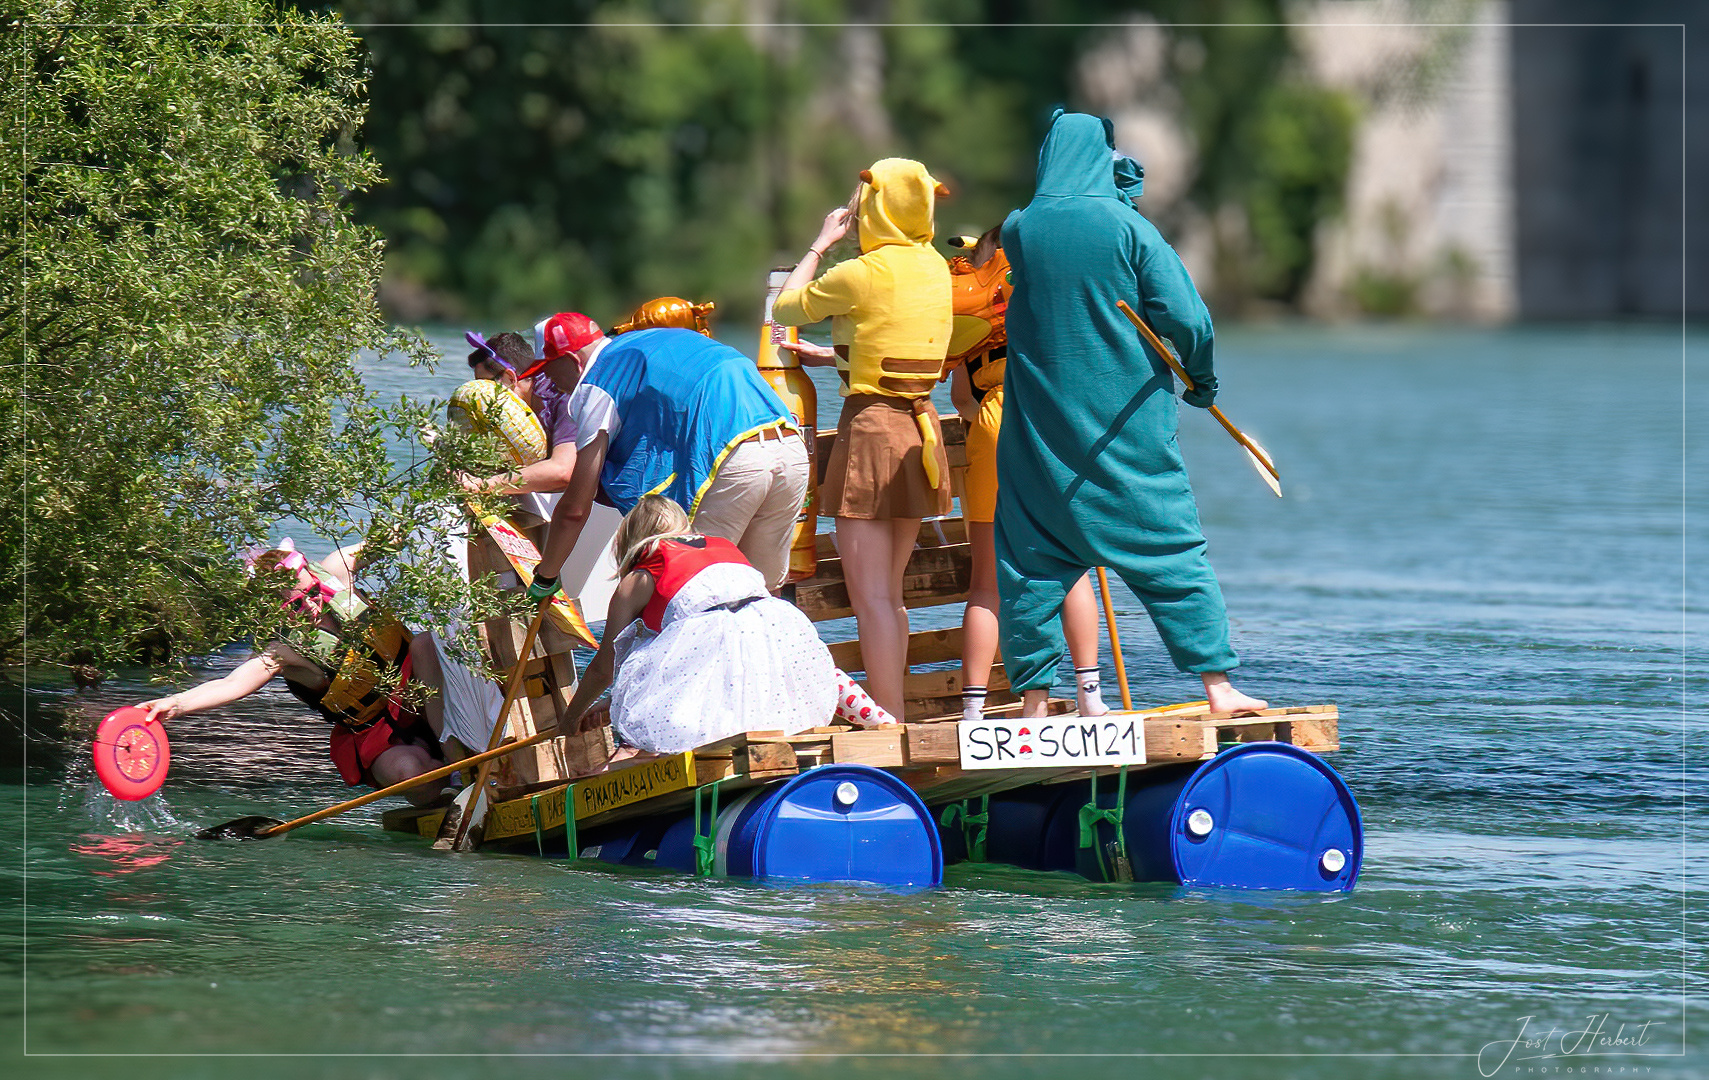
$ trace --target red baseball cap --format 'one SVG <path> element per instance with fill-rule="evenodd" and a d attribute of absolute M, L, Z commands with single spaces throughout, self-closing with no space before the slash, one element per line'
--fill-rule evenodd
<path fill-rule="evenodd" d="M 595 321 L 580 313 L 566 312 L 556 314 L 538 323 L 535 328 L 535 352 L 536 362 L 520 374 L 518 378 L 528 378 L 539 372 L 546 363 L 574 352 L 603 336 L 601 329 Z"/>

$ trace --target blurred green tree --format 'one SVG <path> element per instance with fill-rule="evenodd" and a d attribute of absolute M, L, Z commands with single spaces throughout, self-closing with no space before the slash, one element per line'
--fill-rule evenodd
<path fill-rule="evenodd" d="M 1199 162 L 1188 199 L 1216 229 L 1220 299 L 1233 305 L 1255 296 L 1294 304 L 1310 275 L 1316 224 L 1339 209 L 1354 116 L 1343 99 L 1300 78 L 1281 0 L 944 0 L 780 0 L 694 4 L 667 0 L 574 0 L 496 5 L 473 0 L 344 0 L 303 5 L 346 17 L 369 49 L 375 118 L 365 138 L 394 181 L 358 196 L 359 212 L 389 237 L 386 303 L 404 319 L 476 317 L 519 326 L 570 305 L 612 322 L 653 295 L 672 294 L 719 301 L 725 321 L 755 316 L 764 269 L 799 256 L 826 210 L 846 199 L 859 169 L 880 155 L 916 156 L 952 187 L 939 232 L 984 229 L 1030 197 L 1037 146 L 1052 105 L 1077 106 L 1076 64 L 1085 50 L 1141 14 L 1170 24 L 1170 72 Z"/>

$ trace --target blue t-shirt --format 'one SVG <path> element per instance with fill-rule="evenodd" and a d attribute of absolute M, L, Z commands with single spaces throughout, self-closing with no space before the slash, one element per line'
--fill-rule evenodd
<path fill-rule="evenodd" d="M 667 494 L 692 515 L 727 452 L 748 437 L 766 428 L 795 426 L 790 413 L 760 374 L 753 360 L 736 350 L 688 329 L 662 328 L 627 333 L 607 343 L 584 372 L 571 398 L 569 411 L 579 447 L 587 445 L 602 431 L 608 432 L 608 445 L 601 475 L 601 490 L 614 506 L 627 513 L 645 494 Z"/>

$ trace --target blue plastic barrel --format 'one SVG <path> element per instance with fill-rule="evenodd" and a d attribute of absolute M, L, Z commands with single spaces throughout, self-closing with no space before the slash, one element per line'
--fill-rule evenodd
<path fill-rule="evenodd" d="M 1039 784 L 1007 792 L 987 800 L 977 797 L 960 802 L 961 812 L 947 814 L 939 807 L 937 818 L 946 863 L 956 863 L 969 858 L 968 843 L 970 833 L 976 833 L 979 826 L 964 824 L 965 815 L 986 815 L 984 860 L 1038 870 L 1075 870 L 1076 811 L 1086 800 L 1086 787 L 1082 784 Z"/>
<path fill-rule="evenodd" d="M 1122 829 L 1135 880 L 1165 880 L 1187 885 L 1303 891 L 1350 891 L 1356 883 L 1363 855 L 1362 821 L 1357 802 L 1335 770 L 1315 755 L 1284 743 L 1262 742 L 1233 746 L 1188 774 L 1154 778 L 1130 772 Z M 1095 880 L 1107 880 L 1112 872 L 1113 826 L 1098 822 L 1094 846 L 1077 850 L 1078 869 Z M 1100 781 L 1099 806 L 1113 809 L 1116 793 L 1113 778 Z"/>
<path fill-rule="evenodd" d="M 937 829 L 924 805 L 910 788 L 888 772 L 862 765 L 835 764 L 814 768 L 772 786 L 738 793 L 722 804 L 715 823 L 707 806 L 702 809 L 702 830 L 709 830 L 715 841 L 714 873 L 727 876 L 824 882 L 858 882 L 897 886 L 924 886 L 941 884 L 943 860 Z M 656 865 L 692 872 L 695 868 L 694 815 L 690 813 L 671 823 L 658 843 Z"/>
<path fill-rule="evenodd" d="M 651 817 L 621 824 L 611 829 L 603 830 L 583 840 L 578 857 L 596 860 L 616 865 L 641 866 L 651 865 L 662 836 L 669 824 L 669 819 Z"/>

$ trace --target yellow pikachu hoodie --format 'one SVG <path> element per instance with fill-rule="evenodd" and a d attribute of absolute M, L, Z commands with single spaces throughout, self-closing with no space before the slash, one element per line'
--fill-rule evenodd
<path fill-rule="evenodd" d="M 864 172 L 857 214 L 862 255 L 837 265 L 807 285 L 782 293 L 774 303 L 774 320 L 781 325 L 807 325 L 830 317 L 845 394 L 873 394 L 913 399 L 926 397 L 940 378 L 951 334 L 952 308 L 950 276 L 946 261 L 931 245 L 934 233 L 933 212 L 940 185 L 918 161 L 887 157 Z"/>

